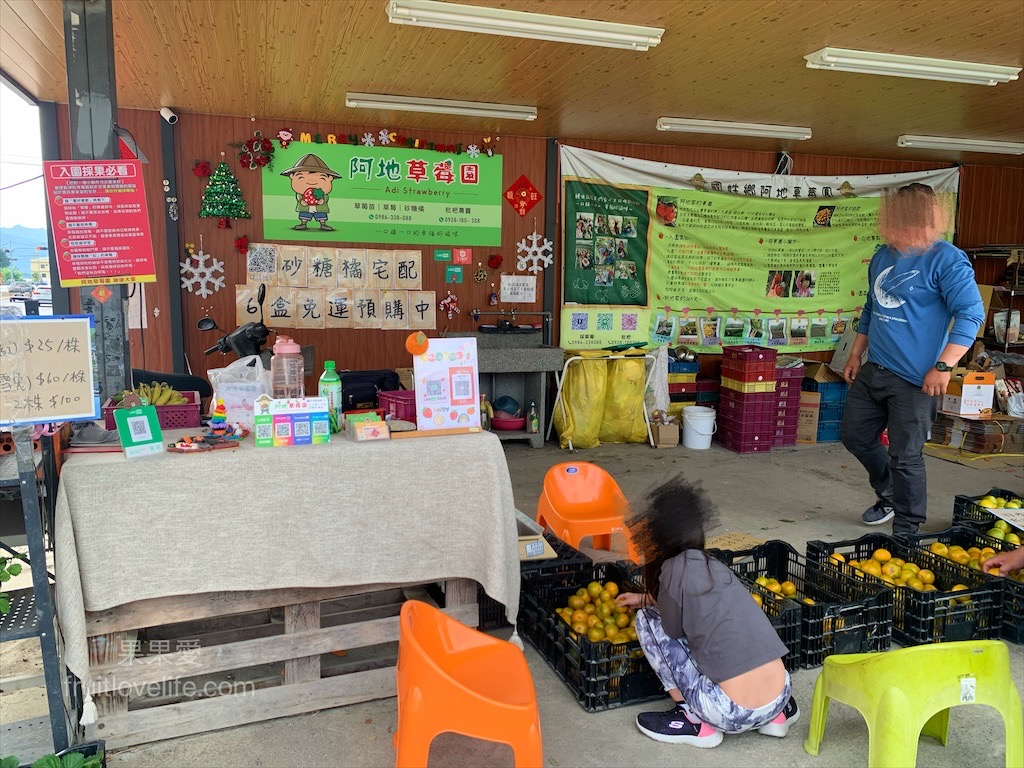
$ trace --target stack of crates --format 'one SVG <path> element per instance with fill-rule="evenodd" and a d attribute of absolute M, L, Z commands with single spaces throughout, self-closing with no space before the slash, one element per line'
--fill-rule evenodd
<path fill-rule="evenodd" d="M 719 399 L 719 383 L 717 379 L 699 377 L 699 363 L 694 363 L 669 361 L 668 388 L 670 399 L 668 414 L 676 416 L 677 421 L 681 421 L 681 414 L 686 405 L 705 405 L 709 407 L 716 407 Z"/>
<path fill-rule="evenodd" d="M 836 442 L 840 441 L 840 428 L 845 407 L 845 403 L 848 386 L 845 381 L 837 381 L 823 382 L 804 377 L 802 387 L 803 391 L 820 392 L 819 418 L 817 430 L 817 443 Z"/>
<path fill-rule="evenodd" d="M 725 346 L 722 361 L 722 385 L 718 421 L 718 438 L 721 445 L 739 453 L 757 453 L 771 451 L 778 403 L 775 378 L 777 353 L 772 349 L 751 345 Z"/>
<path fill-rule="evenodd" d="M 774 418 L 773 447 L 796 445 L 800 400 L 801 386 L 804 370 L 804 364 L 798 357 L 780 356 L 776 362 L 776 383 L 777 407 Z"/>

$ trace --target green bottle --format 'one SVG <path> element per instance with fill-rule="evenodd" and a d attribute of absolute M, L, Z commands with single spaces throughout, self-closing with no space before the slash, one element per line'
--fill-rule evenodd
<path fill-rule="evenodd" d="M 338 434 L 341 430 L 340 411 L 342 400 L 342 385 L 340 377 L 336 371 L 335 362 L 329 360 L 324 363 L 325 370 L 319 379 L 318 392 L 319 396 L 327 398 L 331 432 Z"/>

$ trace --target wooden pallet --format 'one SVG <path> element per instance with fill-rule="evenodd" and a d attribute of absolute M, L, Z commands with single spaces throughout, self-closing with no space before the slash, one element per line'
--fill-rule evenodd
<path fill-rule="evenodd" d="M 367 585 L 356 587 L 213 593 L 146 600 L 87 615 L 90 655 L 89 689 L 99 712 L 98 722 L 87 727 L 87 738 L 105 738 L 108 748 L 114 749 L 365 701 L 394 696 L 399 613 L 403 601 L 414 598 L 435 604 L 425 585 Z M 445 582 L 445 612 L 471 627 L 478 626 L 477 584 L 461 578 Z"/>

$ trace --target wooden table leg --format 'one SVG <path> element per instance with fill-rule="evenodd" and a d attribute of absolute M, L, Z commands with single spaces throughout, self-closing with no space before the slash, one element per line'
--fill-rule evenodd
<path fill-rule="evenodd" d="M 286 635 L 309 630 L 319 630 L 321 622 L 320 602 L 311 602 L 299 604 L 284 606 L 284 622 Z M 321 676 L 320 657 L 317 655 L 287 660 L 285 664 L 285 684 L 304 682 L 319 680 Z"/>

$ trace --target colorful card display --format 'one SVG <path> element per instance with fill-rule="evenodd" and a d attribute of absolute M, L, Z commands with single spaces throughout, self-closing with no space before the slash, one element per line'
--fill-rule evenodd
<path fill-rule="evenodd" d="M 319 397 L 276 399 L 264 395 L 257 399 L 254 408 L 255 441 L 256 447 L 281 447 L 316 444 L 324 444 L 330 442 L 330 424 L 327 398 Z"/>

